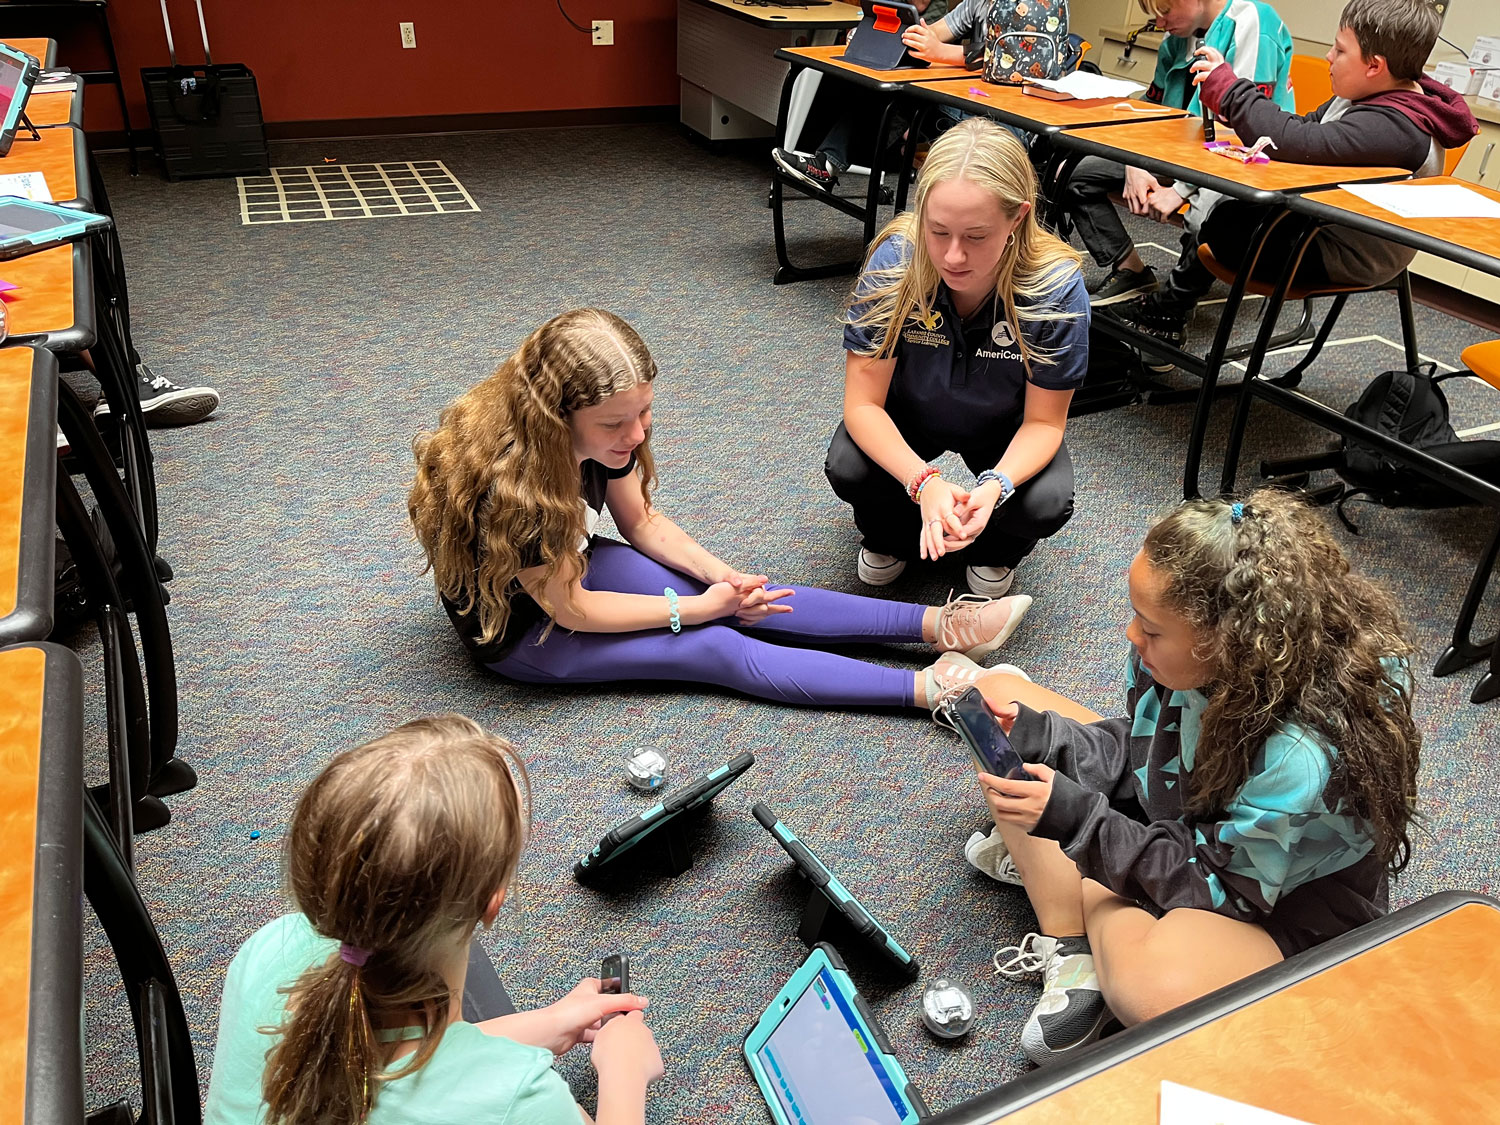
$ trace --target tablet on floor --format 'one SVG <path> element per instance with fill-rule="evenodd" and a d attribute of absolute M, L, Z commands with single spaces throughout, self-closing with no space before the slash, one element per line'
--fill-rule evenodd
<path fill-rule="evenodd" d="M 608 832 L 592 850 L 575 863 L 574 872 L 576 878 L 583 880 L 618 862 L 620 857 L 672 821 L 685 814 L 704 807 L 729 785 L 753 765 L 753 755 L 747 752 L 737 756 L 727 764 L 701 777 L 664 801 L 630 819 Z"/>
<path fill-rule="evenodd" d="M 831 946 L 820 942 L 773 1001 L 745 1041 L 744 1055 L 777 1125 L 907 1125 L 928 1116 L 928 1109 L 893 1055 L 885 1035 Z"/>

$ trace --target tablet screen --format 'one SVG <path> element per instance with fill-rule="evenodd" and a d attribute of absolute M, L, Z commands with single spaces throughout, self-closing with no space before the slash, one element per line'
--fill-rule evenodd
<path fill-rule="evenodd" d="M 64 225 L 59 217 L 45 210 L 16 203 L 0 203 L 0 238 L 28 235 L 50 230 Z"/>
<path fill-rule="evenodd" d="M 908 1113 L 907 1107 L 849 1005 L 824 968 L 783 1017 L 758 1054 L 787 1120 L 804 1125 L 900 1125 Z"/>

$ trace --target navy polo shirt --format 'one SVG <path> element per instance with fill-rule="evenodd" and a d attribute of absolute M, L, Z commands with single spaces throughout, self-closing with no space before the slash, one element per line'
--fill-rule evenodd
<path fill-rule="evenodd" d="M 1024 338 L 1033 355 L 1030 382 L 1047 390 L 1076 390 L 1083 382 L 1087 373 L 1090 306 L 1080 270 L 1072 264 L 1058 268 L 1055 287 L 1032 305 L 1048 312 L 1076 314 L 1063 319 L 1006 321 L 1004 305 L 990 297 L 965 321 L 957 315 L 949 288 L 940 281 L 930 321 L 913 320 L 902 326 L 894 355 L 896 365 L 885 408 L 902 433 L 919 435 L 925 444 L 959 452 L 1003 449 L 1022 423 L 1027 375 L 1016 336 Z M 857 296 L 873 290 L 872 271 L 896 269 L 909 259 L 904 239 L 894 235 L 877 246 L 856 288 Z M 844 347 L 851 352 L 869 354 L 881 343 L 879 326 L 856 327 L 853 322 L 866 306 L 857 303 L 850 311 L 844 330 Z M 1037 362 L 1038 352 L 1052 356 L 1053 364 Z"/>

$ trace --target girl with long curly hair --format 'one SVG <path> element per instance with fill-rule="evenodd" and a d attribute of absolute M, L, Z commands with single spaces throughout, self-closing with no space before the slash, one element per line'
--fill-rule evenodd
<path fill-rule="evenodd" d="M 531 334 L 497 372 L 445 408 L 438 429 L 413 443 L 418 468 L 407 507 L 444 605 L 463 642 L 479 663 L 512 680 L 535 683 L 576 683 L 639 680 L 707 683 L 790 704 L 924 706 L 943 688 L 979 675 L 977 660 L 995 650 L 1019 624 L 1032 599 L 960 597 L 940 607 L 881 601 L 807 587 L 770 586 L 767 576 L 740 570 L 709 552 L 653 505 L 654 465 L 650 444 L 656 364 L 635 330 L 614 314 L 585 308 L 560 315 Z M 820 647 L 858 642 L 924 642 L 943 654 L 941 662 L 917 672 L 870 664 L 823 651 Z M 606 506 L 627 545 L 592 535 Z"/>
<path fill-rule="evenodd" d="M 987 837 L 976 832 L 965 851 L 974 865 L 998 880 L 1023 884 L 1040 924 L 1020 945 L 996 953 L 996 968 L 1005 975 L 1041 972 L 1045 993 L 1023 1030 L 1022 1047 L 1039 1064 L 1095 1037 L 1111 1014 L 1127 1025 L 1140 1022 L 1378 917 L 1388 909 L 1388 879 L 1409 861 L 1421 740 L 1412 716 L 1408 642 L 1391 596 L 1354 572 L 1317 513 L 1292 494 L 1263 488 L 1239 500 L 1191 500 L 1154 524 L 1130 567 L 1126 716 L 1105 719 L 1055 693 L 1008 674 L 985 677 L 982 688 L 1024 762 L 1029 779 L 979 778 L 997 828 Z"/>
<path fill-rule="evenodd" d="M 245 942 L 227 970 L 204 1125 L 394 1125 L 412 1122 L 461 1122 L 465 1125 L 577 1125 L 588 1119 L 553 1066 L 556 1057 L 588 1042 L 598 1078 L 597 1125 L 629 1125 L 643 1120 L 648 1085 L 662 1075 L 662 1062 L 638 995 L 601 993 L 599 979 L 587 978 L 551 1006 L 468 1022 L 462 1014 L 476 928 L 494 923 L 517 869 L 529 828 L 525 772 L 514 746 L 462 715 L 420 718 L 333 759 L 298 800 L 286 839 L 286 881 L 295 910 L 265 924 Z"/>
<path fill-rule="evenodd" d="M 857 558 L 858 577 L 868 585 L 887 585 L 911 562 L 962 550 L 969 589 L 976 594 L 1001 597 L 1009 591 L 1017 565 L 1044 539 L 1058 531 L 1073 515 L 1074 473 L 1064 437 L 1071 398 L 1087 374 L 1089 306 L 1076 252 L 1041 226 L 1036 217 L 1037 180 L 1027 152 L 1014 135 L 992 122 L 972 117 L 949 130 L 933 145 L 917 181 L 913 211 L 899 215 L 877 236 L 854 292 L 842 339 L 846 353 L 843 418 L 830 443 L 825 468 L 835 493 L 850 505 L 863 540 Z M 976 478 L 971 486 L 948 479 L 932 460 L 945 451 L 957 453 Z"/>

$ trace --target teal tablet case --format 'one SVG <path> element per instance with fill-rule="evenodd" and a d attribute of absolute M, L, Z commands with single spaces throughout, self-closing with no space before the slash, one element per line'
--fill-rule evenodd
<path fill-rule="evenodd" d="M 783 1108 L 776 1089 L 787 1089 L 785 1076 L 774 1059 L 762 1060 L 761 1051 L 797 1000 L 820 978 L 832 986 L 819 993 L 825 1007 L 837 1005 L 843 1015 L 856 1025 L 851 1029 L 877 1071 L 884 1071 L 886 1092 L 903 1125 L 909 1125 L 929 1116 L 929 1110 L 892 1053 L 886 1035 L 851 980 L 837 951 L 825 943 L 819 943 L 768 1007 L 746 1039 L 743 1050 L 747 1065 L 756 1081 L 774 1121 L 781 1125 L 826 1125 L 800 1116 L 789 1117 Z"/>

